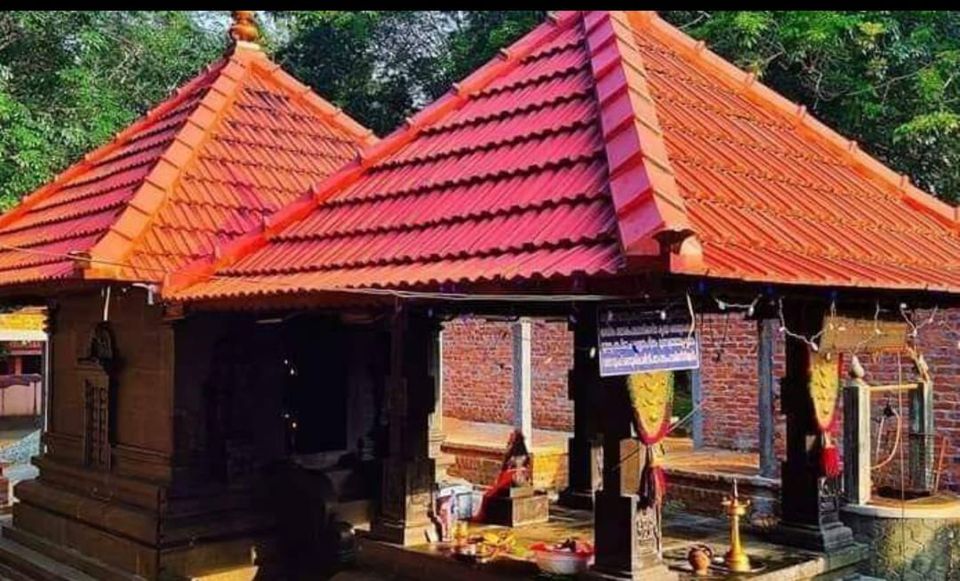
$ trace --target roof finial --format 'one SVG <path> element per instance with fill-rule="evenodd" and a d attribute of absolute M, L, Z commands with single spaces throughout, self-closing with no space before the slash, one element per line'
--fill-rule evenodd
<path fill-rule="evenodd" d="M 236 43 L 246 43 L 255 44 L 259 36 L 259 30 L 255 20 L 255 11 L 234 11 L 231 13 L 233 22 L 229 29 L 229 35 Z"/>

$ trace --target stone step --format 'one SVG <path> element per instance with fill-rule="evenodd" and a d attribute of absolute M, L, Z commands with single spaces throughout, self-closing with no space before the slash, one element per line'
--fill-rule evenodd
<path fill-rule="evenodd" d="M 5 537 L 0 537 L 0 563 L 17 574 L 34 581 L 95 581 L 95 578 L 9 539 Z"/>
<path fill-rule="evenodd" d="M 0 562 L 5 564 L 33 579 L 48 581 L 68 580 L 73 581 L 99 580 L 104 581 L 134 581 L 142 578 L 93 559 L 75 550 L 52 543 L 35 535 L 5 524 L 0 529 Z"/>
<path fill-rule="evenodd" d="M 6 565 L 0 563 L 0 581 L 34 581 L 34 580 Z"/>

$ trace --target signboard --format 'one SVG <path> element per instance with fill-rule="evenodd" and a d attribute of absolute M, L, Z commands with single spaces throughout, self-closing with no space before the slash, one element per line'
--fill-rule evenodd
<path fill-rule="evenodd" d="M 24 309 L 8 313 L 0 313 L 0 341 L 46 341 L 46 334 L 44 330 L 45 322 L 45 314 L 35 310 Z"/>
<path fill-rule="evenodd" d="M 0 329 L 9 330 L 19 330 L 40 331 L 44 331 L 45 315 L 41 313 L 11 312 L 13 313 L 4 313 L 0 314 Z"/>
<path fill-rule="evenodd" d="M 888 321 L 837 316 L 832 318 L 828 316 L 824 322 L 824 331 L 820 341 L 819 347 L 821 351 L 830 352 L 860 352 L 869 353 L 899 351 L 903 350 L 907 344 L 908 327 L 905 321 Z"/>
<path fill-rule="evenodd" d="M 700 361 L 699 345 L 696 333 L 692 331 L 691 314 L 685 309 L 680 309 L 645 305 L 641 307 L 603 307 L 598 310 L 598 338 L 600 375 L 604 377 L 656 371 L 671 371 L 697 369 Z"/>

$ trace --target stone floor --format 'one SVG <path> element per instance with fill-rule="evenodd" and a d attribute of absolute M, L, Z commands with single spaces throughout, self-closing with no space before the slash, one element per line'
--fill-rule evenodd
<path fill-rule="evenodd" d="M 742 452 L 713 448 L 693 449 L 692 439 L 686 438 L 666 438 L 665 443 L 665 462 L 669 467 L 701 472 L 716 472 L 734 475 L 753 476 L 758 474 L 759 459 L 756 453 Z M 469 421 L 448 417 L 443 417 L 442 429 L 447 442 L 501 448 L 505 448 L 508 437 L 513 427 L 508 425 Z M 535 429 L 532 438 L 532 452 L 551 450 L 566 450 L 568 438 L 573 434 L 562 431 L 552 431 Z"/>
<path fill-rule="evenodd" d="M 436 580 L 448 578 L 479 579 L 543 579 L 526 548 L 535 542 L 558 542 L 571 537 L 593 541 L 592 513 L 553 506 L 549 523 L 522 526 L 512 529 L 517 548 L 514 555 L 500 558 L 483 565 L 468 565 L 454 560 L 449 554 L 449 549 L 442 544 L 424 545 L 404 549 L 392 546 L 393 555 L 379 553 L 377 562 L 366 562 L 367 571 L 391 571 L 391 578 L 428 577 Z M 862 558 L 862 549 L 858 547 L 839 559 L 835 555 L 829 565 L 824 555 L 771 544 L 746 529 L 743 533 L 744 545 L 757 571 L 748 577 L 753 580 L 782 581 L 813 578 L 835 567 L 846 567 Z M 722 555 L 729 547 L 729 521 L 725 518 L 714 518 L 669 511 L 664 515 L 664 535 L 663 544 L 665 561 L 684 579 L 694 578 L 686 561 L 687 552 L 693 544 L 708 544 L 716 555 Z M 470 534 L 509 530 L 504 527 L 485 525 L 471 525 Z M 731 579 L 718 564 L 714 575 L 695 579 Z M 404 561 L 416 570 L 404 574 Z M 365 541 L 368 555 L 374 553 L 370 546 L 371 541 Z"/>

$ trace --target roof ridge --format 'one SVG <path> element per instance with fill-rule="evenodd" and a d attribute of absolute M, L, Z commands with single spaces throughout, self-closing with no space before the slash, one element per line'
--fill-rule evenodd
<path fill-rule="evenodd" d="M 659 17 L 655 12 L 639 21 L 646 30 L 651 30 L 670 40 L 672 45 L 678 45 L 686 54 L 702 62 L 719 78 L 725 81 L 740 94 L 750 97 L 759 104 L 771 107 L 794 121 L 795 125 L 814 135 L 821 142 L 838 151 L 855 165 L 883 184 L 899 193 L 904 202 L 917 209 L 931 214 L 954 229 L 960 229 L 960 209 L 943 201 L 913 185 L 907 174 L 899 174 L 879 160 L 860 148 L 856 141 L 843 136 L 808 113 L 806 106 L 795 103 L 758 81 L 755 74 L 744 71 L 709 49 L 703 41 L 698 41 Z"/>
<path fill-rule="evenodd" d="M 84 278 L 122 278 L 124 261 L 132 252 L 137 241 L 145 234 L 181 178 L 183 172 L 193 161 L 205 142 L 211 137 L 213 129 L 233 102 L 242 79 L 248 74 L 250 69 L 238 50 L 229 56 L 227 61 L 165 149 L 158 157 L 151 170 L 144 178 L 114 222 L 95 245 L 90 250 L 91 261 L 86 265 Z"/>
<path fill-rule="evenodd" d="M 655 104 L 648 88 L 643 60 L 634 40 L 632 14 L 616 11 L 593 11 L 583 15 L 582 21 L 595 82 L 600 122 L 609 167 L 611 196 L 617 217 L 623 251 L 627 257 L 662 256 L 665 244 L 677 245 L 671 255 L 692 264 L 702 260 L 699 243 L 679 245 L 694 235 L 669 160 L 668 153 L 658 121 Z"/>
<path fill-rule="evenodd" d="M 362 141 L 364 146 L 373 146 L 379 139 L 371 129 L 365 127 L 350 116 L 341 108 L 334 105 L 319 95 L 311 88 L 298 80 L 287 72 L 278 64 L 269 59 L 266 55 L 258 51 L 259 58 L 250 58 L 249 62 L 253 67 L 265 73 L 294 99 L 319 113 L 321 117 L 334 123 L 350 135 Z"/>
<path fill-rule="evenodd" d="M 360 152 L 355 161 L 351 162 L 310 189 L 305 196 L 283 207 L 268 219 L 260 230 L 236 238 L 217 248 L 212 259 L 199 260 L 185 266 L 164 279 L 164 288 L 174 292 L 209 276 L 218 268 L 235 261 L 241 256 L 265 244 L 270 235 L 305 216 L 340 188 L 355 181 L 371 166 L 415 139 L 423 127 L 432 123 L 448 112 L 462 107 L 471 96 L 479 92 L 496 79 L 519 65 L 522 58 L 578 21 L 576 12 L 550 15 L 546 21 L 507 48 L 500 51 L 499 56 L 479 68 L 458 83 L 446 94 L 406 120 L 403 125 L 383 139 Z"/>
<path fill-rule="evenodd" d="M 206 66 L 187 83 L 172 92 L 172 98 L 168 98 L 146 112 L 138 119 L 115 135 L 111 140 L 90 152 L 58 174 L 50 182 L 23 198 L 17 206 L 0 216 L 0 229 L 15 221 L 38 203 L 59 190 L 65 182 L 91 168 L 99 161 L 118 149 L 128 141 L 129 137 L 160 116 L 182 104 L 190 93 L 210 74 L 220 66 L 221 70 L 226 64 L 226 59 L 221 59 Z"/>

